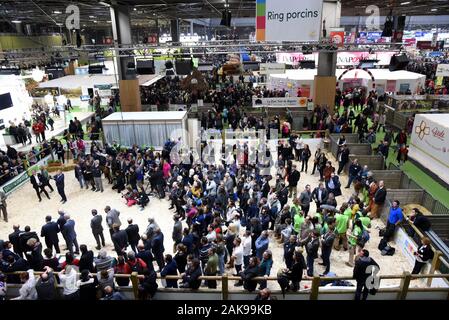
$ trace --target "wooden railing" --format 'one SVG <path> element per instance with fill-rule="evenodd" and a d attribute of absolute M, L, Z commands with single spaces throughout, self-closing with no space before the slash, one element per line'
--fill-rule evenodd
<path fill-rule="evenodd" d="M 449 299 L 449 287 L 417 288 L 410 288 L 411 281 L 417 279 L 429 279 L 430 283 L 434 279 L 449 279 L 449 274 L 423 274 L 413 275 L 405 271 L 402 275 L 380 275 L 378 280 L 400 280 L 398 287 L 388 288 L 382 288 L 378 290 L 379 293 L 386 292 L 395 292 L 397 300 L 406 300 L 408 292 L 419 292 L 423 293 L 438 292 L 442 292 L 447 294 L 447 299 Z M 158 289 L 158 291 L 163 291 L 167 290 L 181 294 L 188 292 L 206 293 L 210 292 L 221 292 L 222 300 L 229 300 L 229 294 L 241 293 L 252 295 L 254 294 L 241 289 L 237 290 L 229 290 L 229 281 L 235 281 L 242 279 L 237 276 L 231 276 L 226 274 L 221 276 L 201 276 L 199 280 L 213 280 L 221 282 L 221 289 L 199 289 L 195 290 L 189 289 Z M 320 284 L 324 279 L 327 283 L 338 280 L 355 280 L 350 276 L 326 277 L 306 277 L 301 282 L 311 282 L 310 288 L 294 292 L 289 292 L 286 294 L 296 294 L 309 295 L 309 300 L 318 300 L 321 293 L 335 295 L 337 300 L 337 294 L 350 293 L 353 291 L 343 290 L 320 290 Z M 138 300 L 138 291 L 139 279 L 143 279 L 144 275 L 138 275 L 136 271 L 131 274 L 115 274 L 114 278 L 129 278 L 132 286 L 124 287 L 120 287 L 121 290 L 132 290 L 134 298 Z M 277 281 L 277 277 L 256 277 L 252 279 L 255 281 L 267 280 L 268 282 Z M 180 280 L 182 276 L 171 276 L 161 277 L 159 273 L 156 279 L 175 280 Z M 34 272 L 35 276 L 41 275 L 44 272 Z M 16 287 L 21 285 L 9 284 L 8 287 Z M 5 273 L 8 274 L 15 274 L 17 275 L 23 272 Z M 273 295 L 281 291 L 272 290 Z M 94 272 L 91 276 L 97 276 Z M 57 276 L 57 272 L 53 274 Z"/>

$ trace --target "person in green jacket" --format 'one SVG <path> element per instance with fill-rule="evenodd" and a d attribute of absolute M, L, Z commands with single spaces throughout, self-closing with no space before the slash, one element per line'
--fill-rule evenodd
<path fill-rule="evenodd" d="M 354 223 L 350 232 L 348 229 L 348 241 L 350 246 L 349 249 L 349 258 L 347 263 L 346 261 L 346 266 L 354 267 L 354 256 L 357 248 L 357 252 L 359 252 L 362 248 L 359 247 L 357 241 L 358 243 L 359 236 L 361 236 L 363 232 L 364 228 L 360 219 L 357 219 Z"/>
<path fill-rule="evenodd" d="M 305 219 L 301 211 L 302 210 L 297 210 L 296 213 L 293 218 L 293 230 L 294 230 L 296 234 L 300 234 L 301 230 L 301 228 L 305 220 Z"/>
<path fill-rule="evenodd" d="M 290 210 L 292 220 L 294 220 L 294 218 L 297 212 L 301 212 L 301 208 L 299 203 L 299 199 L 298 198 L 294 198 L 296 199 L 293 199 L 293 203 Z"/>
<path fill-rule="evenodd" d="M 361 221 L 364 228 L 367 229 L 371 227 L 371 221 L 370 217 L 367 216 L 367 212 L 366 210 L 362 210 L 361 215 L 359 218 L 360 222 Z"/>
<path fill-rule="evenodd" d="M 204 275 L 207 276 L 215 276 L 217 275 L 218 265 L 218 256 L 216 253 L 216 249 L 215 247 L 211 247 L 208 251 L 209 258 L 204 269 Z M 216 289 L 217 287 L 217 281 L 215 280 L 206 280 L 208 288 Z"/>
<path fill-rule="evenodd" d="M 340 244 L 342 243 L 345 251 L 348 250 L 348 242 L 347 233 L 346 235 L 348 228 L 350 219 L 349 218 L 344 212 L 348 207 L 346 203 L 345 203 L 340 207 L 340 212 L 335 215 L 336 222 L 336 226 L 335 228 L 336 232 L 336 236 L 335 240 L 334 249 L 338 251 L 340 250 Z"/>

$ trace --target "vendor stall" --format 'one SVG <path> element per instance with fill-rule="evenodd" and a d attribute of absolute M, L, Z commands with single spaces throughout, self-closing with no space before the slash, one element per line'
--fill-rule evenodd
<path fill-rule="evenodd" d="M 162 148 L 167 140 L 171 138 L 177 140 L 180 138 L 187 143 L 187 111 L 169 111 L 167 112 L 117 112 L 110 115 L 102 120 L 106 142 L 111 144 L 115 141 L 120 144 L 126 146 L 131 146 L 135 144 L 141 146 L 151 146 L 158 149 Z"/>
<path fill-rule="evenodd" d="M 398 71 L 392 72 L 387 69 L 354 69 L 350 70 L 344 69 L 337 69 L 336 74 L 338 87 L 343 90 L 353 87 L 365 87 L 371 90 L 376 90 L 382 94 L 385 92 L 415 92 L 420 88 L 424 87 L 425 83 L 425 75 L 423 75 L 407 71 Z M 283 74 L 270 74 L 267 83 L 267 88 L 271 90 L 284 90 L 288 91 L 290 96 L 296 97 L 299 90 L 302 97 L 313 98 L 314 79 L 317 74 L 317 69 L 298 69 L 296 70 L 288 70 Z"/>

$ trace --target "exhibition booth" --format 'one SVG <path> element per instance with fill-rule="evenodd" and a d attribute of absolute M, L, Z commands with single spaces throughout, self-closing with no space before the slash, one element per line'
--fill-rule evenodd
<path fill-rule="evenodd" d="M 382 95 L 385 92 L 405 92 L 409 90 L 413 93 L 425 86 L 425 75 L 415 73 L 407 71 L 396 71 L 392 72 L 387 69 L 336 69 L 337 86 L 342 90 L 358 87 L 365 87 L 369 90 L 375 90 Z M 269 75 L 267 83 L 267 88 L 271 90 L 284 90 L 288 91 L 291 97 L 296 97 L 299 89 L 300 89 L 303 97 L 312 98 L 314 89 L 314 80 L 317 73 L 317 69 L 296 69 L 292 70 L 288 70 L 283 74 L 275 74 Z"/>
<path fill-rule="evenodd" d="M 141 146 L 150 146 L 156 149 L 161 149 L 167 140 L 171 138 L 177 140 L 181 137 L 184 142 L 188 142 L 187 125 L 187 111 L 167 111 L 165 112 L 115 112 L 102 120 L 104 134 L 106 142 L 111 144 L 115 142 L 125 146 L 131 146 L 135 144 Z"/>
<path fill-rule="evenodd" d="M 2 133 L 2 137 L 3 141 L 0 141 L 0 145 L 15 144 L 15 142 L 11 136 L 5 134 L 5 128 L 9 127 L 9 121 L 13 121 L 17 124 L 22 122 L 22 117 L 29 118 L 30 112 L 30 107 L 32 104 L 32 99 L 27 90 L 24 82 L 21 76 L 17 75 L 0 75 L 0 129 Z"/>
<path fill-rule="evenodd" d="M 39 88 L 42 92 L 46 89 L 54 92 L 56 88 L 59 94 L 71 99 L 72 105 L 76 105 L 87 109 L 88 105 L 89 97 L 97 94 L 98 93 L 102 99 L 102 104 L 107 104 L 114 90 L 118 90 L 118 76 L 109 74 L 78 74 L 76 75 L 69 75 L 55 79 L 40 83 Z M 150 86 L 164 77 L 162 76 L 154 74 L 155 75 L 142 75 L 136 76 L 139 82 L 139 86 Z"/>

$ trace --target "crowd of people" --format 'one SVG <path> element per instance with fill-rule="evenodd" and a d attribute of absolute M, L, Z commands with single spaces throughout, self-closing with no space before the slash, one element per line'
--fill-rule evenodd
<path fill-rule="evenodd" d="M 334 163 L 320 147 L 313 154 L 301 135 L 292 132 L 292 117 L 282 121 L 277 116 L 270 120 L 248 116 L 239 107 L 255 92 L 250 87 L 229 82 L 225 89 L 208 96 L 214 107 L 200 118 L 202 128 L 223 129 L 226 124 L 235 129 L 273 129 L 283 137 L 277 143 L 276 175 L 263 174 L 259 165 L 250 163 L 248 144 L 242 143 L 243 157 L 238 159 L 236 150 L 223 163 L 208 165 L 195 162 L 175 164 L 172 151 L 178 142 L 169 139 L 161 152 L 137 146 L 125 147 L 116 143 L 103 145 L 96 141 L 101 130 L 101 116 L 92 117 L 90 134 L 93 141 L 88 151 L 83 140 L 84 132 L 78 120 L 72 121 L 64 135 L 66 146 L 76 161 L 74 175 L 81 189 L 104 192 L 104 180 L 122 197 L 128 206 L 138 205 L 143 211 L 153 196 L 169 200 L 173 211 L 172 254 L 164 247 L 164 235 L 155 218 L 149 218 L 147 227 L 143 230 L 129 218 L 126 228 L 122 224 L 119 211 L 108 206 L 104 208 L 104 218 L 96 209 L 92 209 L 91 230 L 99 251 L 97 256 L 84 244 L 79 245 L 73 217 L 61 210 L 57 219 L 47 216 L 40 234 L 26 226 L 23 230 L 16 224 L 7 241 L 2 241 L 1 262 L 7 283 L 23 283 L 18 299 L 55 299 L 54 280 L 62 285 L 64 299 L 125 299 L 118 288 L 131 284 L 129 277 L 113 277 L 117 275 L 139 274 L 139 298 L 153 299 L 159 285 L 156 276 L 179 276 L 179 280 L 165 279 L 162 284 L 168 288 L 217 288 L 217 280 L 201 280 L 201 276 L 215 276 L 227 273 L 240 277 L 234 285 L 250 292 L 260 289 L 259 298 L 267 298 L 267 278 L 273 275 L 273 249 L 280 245 L 283 250 L 284 267 L 277 274 L 279 284 L 284 291 L 299 291 L 303 278 L 332 275 L 331 257 L 333 252 L 343 250 L 349 254 L 346 264 L 356 280 L 356 299 L 366 299 L 368 292 L 365 269 L 369 266 L 380 268 L 365 246 L 371 237 L 371 219 L 378 219 L 387 196 L 384 181 L 376 181 L 368 167 L 362 167 L 355 158 L 350 164 L 349 151 L 343 133 L 358 132 L 360 141 L 376 142 L 372 136 L 386 125 L 378 104 L 379 99 L 373 91 L 366 95 L 361 89 L 337 93 L 335 106 L 340 107 L 333 116 L 325 106 L 315 107 L 310 118 L 304 118 L 304 128 L 318 130 L 316 138 L 324 137 L 324 130 L 342 134 L 338 142 L 339 150 Z M 399 202 L 394 201 L 379 249 L 388 251 L 388 242 L 393 238 L 396 228 L 405 220 Z M 52 189 L 48 173 L 43 169 L 32 173 L 31 181 L 39 199 L 42 192 L 49 197 L 45 187 Z M 54 178 L 62 202 L 68 201 L 64 191 L 64 175 L 59 171 Z M 426 239 L 417 254 L 419 260 L 414 273 L 429 259 Z M 345 188 L 353 188 L 352 196 L 344 198 L 340 176 L 348 166 L 348 182 Z M 64 163 L 64 149 L 61 142 L 53 140 L 49 144 Z M 104 249 L 106 242 L 103 225 L 108 229 L 115 253 L 111 254 Z M 64 239 L 67 251 L 59 261 L 54 255 L 60 253 L 59 232 Z M 311 170 L 310 175 L 317 180 L 315 185 L 301 183 L 303 175 L 309 174 L 309 163 Z M 385 138 L 378 148 L 379 153 L 388 152 L 391 141 Z M 396 138 L 400 151 L 407 139 L 401 132 Z M 262 96 L 274 94 L 260 87 L 258 93 Z M 160 84 L 161 95 L 172 84 L 167 81 L 165 88 Z M 32 271 L 44 271 L 37 281 Z M 321 274 L 317 267 L 318 263 L 323 266 Z M 73 281 L 79 272 L 81 280 Z"/>

